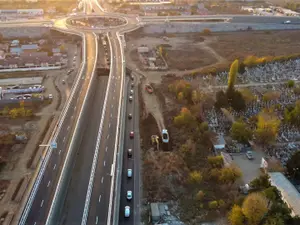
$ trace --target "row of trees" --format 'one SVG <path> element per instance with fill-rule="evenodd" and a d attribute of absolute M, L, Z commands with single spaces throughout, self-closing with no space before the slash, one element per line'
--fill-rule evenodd
<path fill-rule="evenodd" d="M 14 119 L 22 117 L 29 117 L 33 116 L 33 112 L 32 109 L 27 109 L 24 107 L 24 103 L 20 103 L 20 107 L 16 108 L 14 108 L 10 109 L 10 108 L 6 106 L 1 112 L 2 117 L 3 116 L 10 117 L 12 119 Z"/>
<path fill-rule="evenodd" d="M 285 224 L 294 225 L 299 224 L 300 221 L 298 217 L 294 218 L 291 217 L 291 211 L 288 207 L 282 200 L 280 192 L 278 191 L 276 187 L 271 186 L 268 175 L 263 175 L 251 181 L 250 185 L 252 193 L 247 196 L 240 204 L 235 204 L 232 208 L 228 216 L 229 221 L 231 225 L 241 225 L 245 224 L 254 225 L 287 225 Z"/>

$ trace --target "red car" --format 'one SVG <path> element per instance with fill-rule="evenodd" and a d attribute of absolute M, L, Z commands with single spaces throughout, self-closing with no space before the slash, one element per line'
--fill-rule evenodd
<path fill-rule="evenodd" d="M 145 88 L 148 93 L 151 94 L 153 93 L 153 88 L 148 84 L 146 84 Z"/>
<path fill-rule="evenodd" d="M 133 139 L 134 137 L 134 132 L 132 130 L 130 133 L 130 138 Z"/>

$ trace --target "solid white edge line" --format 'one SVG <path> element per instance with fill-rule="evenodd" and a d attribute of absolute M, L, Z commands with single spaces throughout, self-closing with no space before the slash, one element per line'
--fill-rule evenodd
<path fill-rule="evenodd" d="M 46 225 L 48 225 L 51 221 L 51 215 L 54 209 L 53 208 L 57 198 L 58 193 L 60 188 L 60 184 L 62 179 L 63 172 L 65 168 L 68 161 L 68 159 L 70 156 L 70 150 L 68 150 L 63 166 L 63 167 L 60 174 L 59 179 L 57 183 L 55 191 L 48 214 L 46 222 Z M 88 95 L 86 94 L 84 99 L 83 102 L 78 118 L 80 118 L 82 114 L 84 104 Z M 97 55 L 98 55 L 98 42 L 96 37 L 96 55 Z M 75 131 L 76 131 L 78 127 L 79 121 L 78 119 L 74 130 Z M 92 82 L 92 79 L 90 79 L 89 84 L 87 89 L 88 91 L 90 87 Z M 96 67 L 96 63 L 95 64 L 94 62 L 94 67 L 92 73 L 92 77 L 94 74 L 94 72 Z M 97 61 L 97 56 L 96 56 L 96 58 L 95 62 Z M 73 140 L 73 136 L 72 138 L 70 144 Z M 97 34 L 93 33 L 94 36 L 97 36 L 95 35 Z"/>
<path fill-rule="evenodd" d="M 83 215 L 82 218 L 81 225 L 86 225 L 88 217 L 90 203 L 93 187 L 94 180 L 96 168 L 98 160 L 98 156 L 99 152 L 100 142 L 102 135 L 102 131 L 104 120 L 109 92 L 111 82 L 111 78 L 113 61 L 112 53 L 112 49 L 110 41 L 108 34 L 107 36 L 108 41 L 110 44 L 111 58 L 110 71 L 109 78 L 106 91 L 105 98 L 103 105 L 102 114 L 99 128 L 98 133 L 96 145 L 95 152 L 93 159 L 91 171 L 90 176 L 86 198 Z"/>
<path fill-rule="evenodd" d="M 32 188 L 20 218 L 18 223 L 19 225 L 23 225 L 25 224 L 34 199 L 40 184 L 45 171 L 52 153 L 53 148 L 49 147 L 46 151 L 46 156 L 43 156 L 43 161 L 39 164 L 38 169 L 38 174 L 35 180 Z M 52 137 L 55 142 L 59 133 L 60 133 L 61 127 L 64 121 L 74 95 L 78 86 L 79 82 L 81 76 L 80 75 L 83 71 L 85 67 L 86 62 L 85 57 L 86 59 L 86 49 L 85 34 L 81 32 L 79 32 L 83 40 L 83 61 L 81 65 L 81 68 L 77 76 L 77 81 L 73 84 L 71 93 L 59 117 L 56 126 L 57 128 L 52 134 L 50 139 L 51 141 Z M 71 33 L 77 35 L 79 34 L 75 32 L 74 33 L 70 32 L 69 32 L 64 32 L 66 33 Z M 63 32 L 65 30 L 57 29 Z"/>
<path fill-rule="evenodd" d="M 122 64 L 122 72 L 121 76 L 122 76 L 121 80 L 122 80 L 121 84 L 120 93 L 118 110 L 117 123 L 117 130 L 115 142 L 114 153 L 112 167 L 112 173 L 111 184 L 110 193 L 109 206 L 107 220 L 107 225 L 111 225 L 111 215 L 112 211 L 113 193 L 114 181 L 116 162 L 116 154 L 118 146 L 118 141 L 120 121 L 121 107 L 122 103 L 122 99 L 124 76 L 124 70 L 123 63 Z M 116 32 L 116 34 L 120 47 L 121 52 L 122 60 L 123 61 L 124 57 L 122 44 L 119 36 L 119 32 Z"/>

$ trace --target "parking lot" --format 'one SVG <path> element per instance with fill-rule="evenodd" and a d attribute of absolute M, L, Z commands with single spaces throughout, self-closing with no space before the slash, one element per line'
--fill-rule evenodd
<path fill-rule="evenodd" d="M 242 173 L 242 179 L 245 184 L 248 183 L 258 176 L 259 176 L 261 172 L 260 170 L 261 158 L 265 156 L 263 152 L 259 150 L 255 151 L 253 151 L 253 153 L 254 159 L 250 160 L 247 157 L 245 153 L 233 153 L 233 162 L 241 169 Z"/>

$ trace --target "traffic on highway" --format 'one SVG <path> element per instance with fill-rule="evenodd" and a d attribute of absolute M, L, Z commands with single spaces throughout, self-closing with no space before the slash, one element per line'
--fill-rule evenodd
<path fill-rule="evenodd" d="M 45 153 L 41 159 L 38 172 L 32 185 L 25 205 L 20 216 L 18 224 L 23 225 L 28 224 L 39 225 L 43 224 L 50 225 L 64 224 L 69 225 L 77 224 L 122 225 L 133 225 L 140 224 L 140 160 L 141 156 L 140 149 L 139 118 L 138 76 L 126 76 L 125 67 L 124 44 L 121 39 L 124 34 L 140 27 L 145 23 L 161 23 L 181 21 L 197 21 L 222 19 L 224 23 L 258 23 L 279 24 L 288 26 L 300 23 L 299 18 L 235 15 L 162 17 L 144 16 L 131 17 L 121 14 L 105 12 L 97 0 L 86 0 L 83 9 L 84 15 L 74 15 L 54 21 L 36 21 L 24 22 L 30 26 L 49 26 L 66 33 L 72 33 L 82 37 L 83 61 L 79 72 L 73 85 L 72 90 L 51 137 L 51 141 L 55 146 L 46 146 Z M 101 38 L 106 37 L 110 54 L 109 60 L 110 66 L 107 74 L 97 74 L 97 62 L 102 55 L 98 52 Z M 16 23 L 10 22 L 0 24 L 0 26 L 21 26 L 23 22 Z M 169 136 L 167 130 L 163 130 L 163 136 L 168 143 Z M 149 85 L 145 87 L 149 94 L 153 92 L 153 88 Z M 93 15 L 104 16 L 108 19 L 92 18 Z"/>

